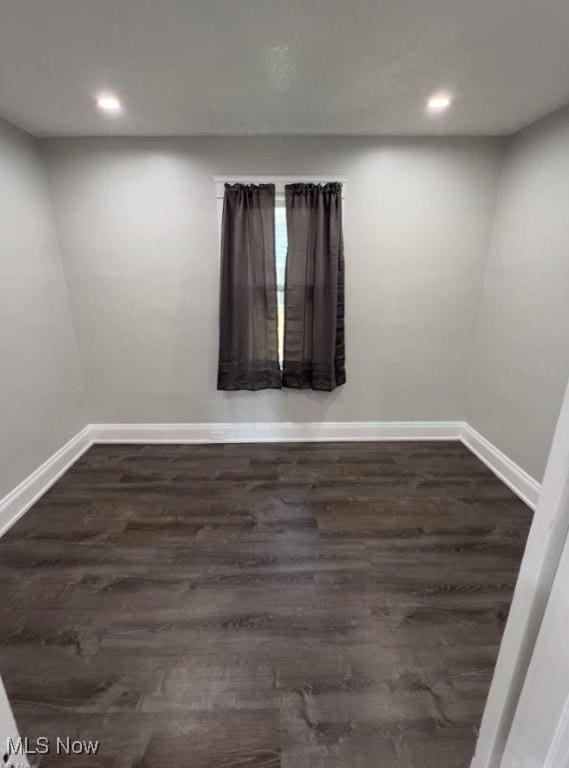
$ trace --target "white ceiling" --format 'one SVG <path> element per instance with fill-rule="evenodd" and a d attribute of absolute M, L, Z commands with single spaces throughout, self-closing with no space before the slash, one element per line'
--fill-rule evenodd
<path fill-rule="evenodd" d="M 510 133 L 569 101 L 569 0 L 231 0 L 0 0 L 0 115 L 37 135 L 325 133 L 351 134 Z M 424 103 L 429 94 L 444 87 L 457 97 L 449 113 L 435 118 L 424 113 Z M 114 90 L 125 104 L 123 115 L 112 118 L 98 113 L 93 103 L 97 92 Z"/>

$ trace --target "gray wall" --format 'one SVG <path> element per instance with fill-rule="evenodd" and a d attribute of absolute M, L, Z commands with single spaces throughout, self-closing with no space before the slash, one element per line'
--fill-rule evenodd
<path fill-rule="evenodd" d="M 36 140 L 0 120 L 0 330 L 0 499 L 87 423 L 86 406 L 66 288 L 59 256 L 43 161 Z"/>
<path fill-rule="evenodd" d="M 496 139 L 393 140 L 370 138 L 248 138 L 124 139 L 49 140 L 45 145 L 48 170 L 93 422 L 427 420 L 462 419 L 465 411 L 469 369 L 504 143 Z M 347 177 L 345 232 L 347 263 L 347 332 L 348 384 L 331 394 L 305 392 L 217 393 L 218 240 L 214 175 L 228 173 L 337 174 Z"/>
<path fill-rule="evenodd" d="M 51 140 L 43 143 L 61 249 L 93 422 L 174 421 L 252 421 L 439 420 L 464 418 L 535 477 L 541 479 L 569 367 L 569 111 L 564 110 L 507 141 L 495 139 L 263 138 L 109 139 Z M 348 177 L 346 202 L 348 384 L 331 394 L 290 391 L 259 393 L 218 393 L 215 389 L 217 344 L 218 240 L 214 174 L 336 174 Z M 11 330 L 0 338 L 3 365 L 0 413 L 1 430 L 0 497 L 88 422 L 79 365 L 41 155 L 34 139 L 0 122 L 0 271 L 0 323 Z"/>
<path fill-rule="evenodd" d="M 568 108 L 541 121 L 514 137 L 508 149 L 501 181 L 472 369 L 472 376 L 467 416 L 472 425 L 539 481 L 542 477 L 569 372 L 569 112 Z"/>

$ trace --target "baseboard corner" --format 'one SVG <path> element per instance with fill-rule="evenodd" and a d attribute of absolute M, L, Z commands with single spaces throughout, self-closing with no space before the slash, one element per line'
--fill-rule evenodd
<path fill-rule="evenodd" d="M 465 421 L 460 437 L 464 445 L 470 450 L 530 508 L 535 510 L 541 489 L 541 485 L 522 468 L 467 423 Z"/>
<path fill-rule="evenodd" d="M 0 537 L 37 501 L 92 444 L 91 433 L 91 425 L 87 425 L 5 496 L 0 501 Z"/>

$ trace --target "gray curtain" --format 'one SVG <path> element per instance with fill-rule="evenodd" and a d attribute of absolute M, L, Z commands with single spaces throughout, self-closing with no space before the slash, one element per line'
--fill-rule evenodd
<path fill-rule="evenodd" d="M 344 342 L 344 265 L 342 223 L 342 200 L 341 183 L 331 183 L 326 185 L 297 183 L 285 187 L 288 245 L 285 294 L 285 322 L 283 387 L 329 391 L 346 382 Z"/>
<path fill-rule="evenodd" d="M 278 358 L 276 274 L 274 228 L 275 186 L 267 184 L 259 185 L 225 184 L 222 230 L 222 248 L 218 390 L 256 390 L 281 387 L 281 374 Z"/>

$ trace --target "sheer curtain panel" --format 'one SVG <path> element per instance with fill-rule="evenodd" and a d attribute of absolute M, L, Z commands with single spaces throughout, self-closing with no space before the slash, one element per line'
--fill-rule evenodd
<path fill-rule="evenodd" d="M 281 388 L 281 372 L 278 359 L 276 275 L 274 230 L 275 186 L 271 184 L 225 184 L 222 224 L 220 318 L 218 390 L 253 390 Z"/>
<path fill-rule="evenodd" d="M 342 191 L 340 183 L 316 184 L 295 183 L 285 187 L 288 246 L 285 293 L 285 321 L 283 387 L 331 391 L 346 381 L 344 339 L 344 264 L 342 222 Z"/>

